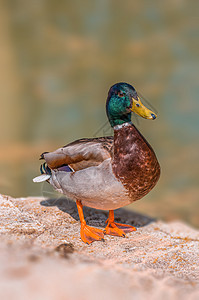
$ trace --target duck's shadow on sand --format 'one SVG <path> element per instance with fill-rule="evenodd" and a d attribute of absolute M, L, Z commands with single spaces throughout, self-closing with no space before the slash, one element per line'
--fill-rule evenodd
<path fill-rule="evenodd" d="M 155 221 L 155 219 L 139 213 L 133 212 L 133 211 L 122 208 L 115 210 L 115 221 L 121 223 L 132 225 L 136 227 L 141 227 L 145 226 L 150 223 Z M 76 203 L 73 201 L 63 197 L 60 197 L 62 198 L 54 199 L 42 200 L 40 203 L 42 206 L 49 207 L 55 206 L 62 211 L 66 213 L 71 215 L 75 220 L 79 220 L 78 212 L 77 210 Z M 99 210 L 87 207 L 84 207 L 84 213 L 85 219 L 88 225 L 94 226 L 96 227 L 100 226 L 100 227 L 105 225 L 105 222 L 108 216 L 108 212 L 107 211 Z"/>

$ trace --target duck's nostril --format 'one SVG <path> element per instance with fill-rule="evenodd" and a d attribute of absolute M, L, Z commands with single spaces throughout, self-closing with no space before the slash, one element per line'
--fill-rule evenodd
<path fill-rule="evenodd" d="M 152 113 L 151 115 L 153 119 L 156 119 L 156 116 Z"/>

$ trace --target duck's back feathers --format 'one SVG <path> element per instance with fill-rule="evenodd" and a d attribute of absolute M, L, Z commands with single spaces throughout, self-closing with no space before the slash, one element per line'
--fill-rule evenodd
<path fill-rule="evenodd" d="M 106 136 L 108 137 L 92 138 L 86 138 L 77 140 L 58 149 L 53 152 L 45 152 L 41 155 L 41 159 L 45 159 L 48 166 L 52 169 L 57 169 L 63 166 L 69 165 L 75 171 L 81 170 L 87 168 L 91 166 L 96 166 L 100 164 L 105 160 L 112 157 L 113 136 Z"/>

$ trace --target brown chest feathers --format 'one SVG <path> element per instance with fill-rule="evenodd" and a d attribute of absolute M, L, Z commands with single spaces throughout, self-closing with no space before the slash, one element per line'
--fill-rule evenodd
<path fill-rule="evenodd" d="M 122 183 L 129 192 L 129 196 L 135 201 L 143 197 L 154 187 L 158 180 L 160 175 L 160 167 L 155 154 L 152 148 L 141 134 L 134 125 L 130 124 L 126 126 L 123 126 L 119 129 L 114 129 L 114 155 L 112 165 L 114 174 Z"/>

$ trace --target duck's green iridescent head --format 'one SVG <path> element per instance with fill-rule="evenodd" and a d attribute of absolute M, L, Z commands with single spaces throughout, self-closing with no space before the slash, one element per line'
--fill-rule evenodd
<path fill-rule="evenodd" d="M 131 122 L 131 116 L 132 112 L 134 112 L 140 116 L 147 119 L 156 119 L 157 115 L 150 110 L 145 107 L 141 102 L 139 97 L 134 87 L 129 84 L 121 82 L 122 83 L 117 83 L 110 88 L 106 104 L 106 110 L 109 121 L 112 127 L 117 126 L 115 125 L 120 125 L 127 122 Z"/>

